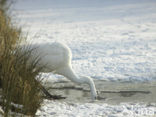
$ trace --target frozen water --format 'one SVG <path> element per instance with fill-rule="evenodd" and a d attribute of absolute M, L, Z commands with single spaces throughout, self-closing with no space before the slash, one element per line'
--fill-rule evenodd
<path fill-rule="evenodd" d="M 72 60 L 73 68 L 78 75 L 87 75 L 92 77 L 96 80 L 131 82 L 136 81 L 140 82 L 151 81 L 151 82 L 156 79 L 156 14 L 156 1 L 154 0 L 104 0 L 64 0 L 66 1 L 58 0 L 29 0 L 25 1 L 20 1 L 15 4 L 13 8 L 17 16 L 15 19 L 23 25 L 24 25 L 24 31 L 29 32 L 29 39 L 33 43 L 51 43 L 57 41 L 65 43 L 72 49 L 73 55 L 73 62 Z M 118 117 L 145 116 L 149 116 L 149 114 L 155 114 L 156 106 L 148 106 L 147 104 L 143 105 L 139 103 L 134 104 L 127 103 L 116 105 L 112 105 L 104 103 L 99 104 L 95 103 L 73 103 L 45 100 L 43 107 L 36 113 L 41 116 L 54 116 L 85 117 L 83 116 L 98 117 L 104 116 L 113 117 Z M 61 80 L 61 76 L 50 74 L 44 74 L 48 80 L 52 80 L 52 78 Z"/>

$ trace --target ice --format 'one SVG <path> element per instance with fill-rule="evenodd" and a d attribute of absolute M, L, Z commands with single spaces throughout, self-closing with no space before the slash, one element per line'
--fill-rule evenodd
<path fill-rule="evenodd" d="M 57 41 L 67 44 L 71 49 L 73 54 L 73 61 L 72 59 L 73 68 L 77 74 L 90 76 L 96 80 L 114 81 L 115 82 L 120 81 L 135 82 L 133 81 L 143 82 L 156 80 L 156 30 L 156 0 L 91 0 L 64 0 L 66 1 L 58 0 L 30 0 L 24 1 L 21 0 L 14 5 L 13 10 L 17 16 L 15 19 L 23 26 L 25 32 L 29 34 L 28 39 L 33 43 L 51 43 Z M 148 106 L 145 102 L 145 104 L 138 103 L 134 104 L 128 103 L 122 103 L 118 105 L 114 105 L 103 103 L 82 103 L 64 102 L 45 100 L 43 105 L 37 113 L 40 117 L 48 116 L 61 117 L 99 117 L 103 116 L 112 117 L 124 117 L 141 116 L 143 117 L 156 115 L 156 106 Z M 49 73 L 42 76 L 45 77 L 49 80 L 60 81 L 63 77 Z"/>

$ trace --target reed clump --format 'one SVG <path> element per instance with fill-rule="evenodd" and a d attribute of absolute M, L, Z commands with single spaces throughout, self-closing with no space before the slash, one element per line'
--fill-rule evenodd
<path fill-rule="evenodd" d="M 40 88 L 41 80 L 39 74 L 41 70 L 41 66 L 40 68 L 36 67 L 39 60 L 40 59 L 36 58 L 30 62 L 30 57 L 32 53 L 33 50 L 26 49 L 20 48 L 19 43 L 27 38 L 22 35 L 21 29 L 16 26 L 12 24 L 11 19 L 8 15 L 7 12 L 8 7 L 7 4 L 8 0 L 0 0 L 0 89 L 1 87 L 0 96 L 0 104 L 3 110 L 3 115 L 6 117 L 10 115 L 10 112 L 22 113 L 27 115 L 34 116 L 37 110 L 40 106 L 42 102 L 42 96 L 40 92 Z"/>

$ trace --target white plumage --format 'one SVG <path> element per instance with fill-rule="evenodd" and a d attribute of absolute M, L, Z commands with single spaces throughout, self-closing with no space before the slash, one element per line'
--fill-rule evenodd
<path fill-rule="evenodd" d="M 66 45 L 61 43 L 55 42 L 56 43 L 48 44 L 34 44 L 30 45 L 29 49 L 35 49 L 32 52 L 32 59 L 39 57 L 40 58 L 39 65 L 44 66 L 42 73 L 43 72 L 52 72 L 57 74 L 62 75 L 67 78 L 73 82 L 78 83 L 84 83 L 89 85 L 90 86 L 92 99 L 96 99 L 97 95 L 97 94 L 94 82 L 93 82 L 92 78 L 84 76 L 83 77 L 77 76 L 74 72 L 72 68 L 71 62 L 72 58 L 72 54 L 70 48 Z"/>

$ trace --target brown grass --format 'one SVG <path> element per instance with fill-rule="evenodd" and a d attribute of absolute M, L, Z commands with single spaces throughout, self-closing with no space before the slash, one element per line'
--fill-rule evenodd
<path fill-rule="evenodd" d="M 8 0 L 0 0 L 0 87 L 2 88 L 1 97 L 1 105 L 4 111 L 4 116 L 9 116 L 10 111 L 13 111 L 26 114 L 29 115 L 34 116 L 42 101 L 42 98 L 39 87 L 41 82 L 39 73 L 41 69 L 42 68 L 37 68 L 36 66 L 39 60 L 37 57 L 35 60 L 30 63 L 29 59 L 33 50 L 27 51 L 21 50 L 18 46 L 21 41 L 22 40 L 26 38 L 21 35 L 21 29 L 17 27 L 12 25 L 11 20 L 11 18 L 6 14 L 5 9 L 6 1 Z M 19 104 L 17 105 L 22 105 L 22 108 L 12 108 L 12 103 Z M 24 49 L 27 50 L 29 49 Z"/>

